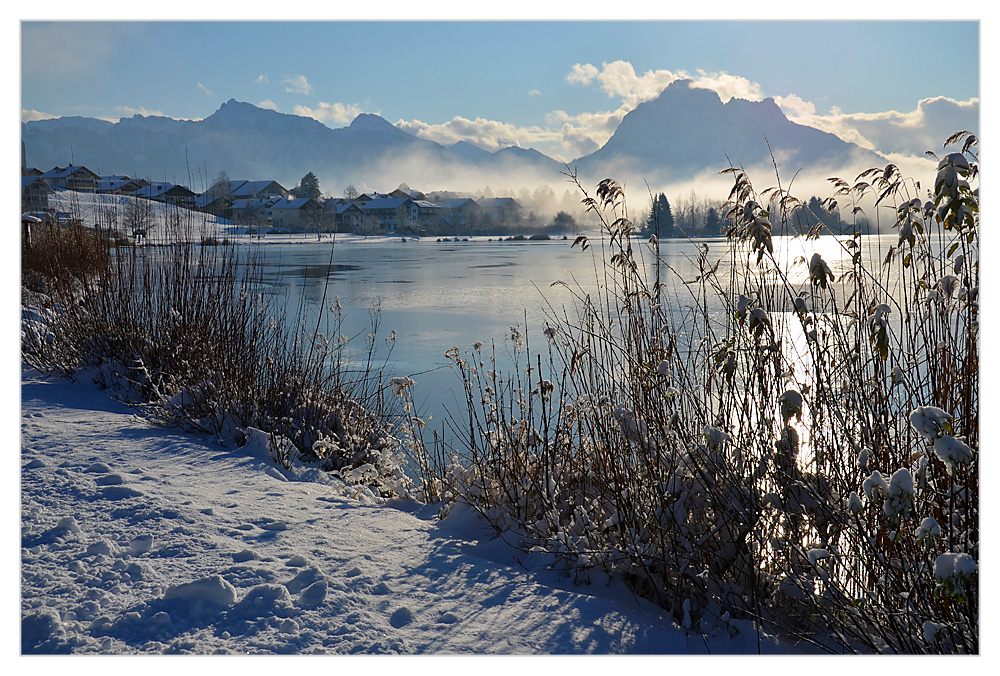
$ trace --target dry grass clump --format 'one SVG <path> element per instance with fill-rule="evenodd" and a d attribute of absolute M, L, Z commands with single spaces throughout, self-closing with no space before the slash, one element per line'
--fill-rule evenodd
<path fill-rule="evenodd" d="M 789 223 L 802 204 L 780 186 L 757 193 L 744 172 L 733 169 L 728 246 L 721 256 L 703 248 L 696 279 L 679 280 L 659 253 L 660 243 L 635 241 L 622 187 L 608 179 L 583 203 L 603 221 L 604 237 L 598 242 L 579 237 L 574 246 L 602 246 L 602 261 L 593 290 L 568 286 L 573 310 L 552 315 L 541 348 L 530 349 L 526 330 L 513 326 L 506 345 L 512 361 L 506 372 L 482 345 L 452 356 L 464 379 L 468 414 L 459 451 L 466 465 L 451 467 L 446 481 L 505 537 L 526 550 L 551 554 L 580 581 L 596 570 L 624 580 L 637 592 L 671 610 L 692 631 L 716 631 L 736 617 L 754 618 L 769 630 L 834 652 L 978 652 L 978 490 L 978 193 L 968 184 L 977 177 L 975 138 L 961 133 L 962 150 L 942 159 L 933 191 L 922 197 L 919 186 L 892 166 L 862 173 L 854 183 L 833 180 L 842 211 L 866 203 L 876 219 L 884 204 L 892 205 L 898 240 L 882 252 L 859 234 L 835 240 L 839 260 L 789 258 L 771 223 Z M 822 222 L 803 236 L 810 241 L 825 233 Z M 666 293 L 669 282 L 688 295 Z"/>
<path fill-rule="evenodd" d="M 93 276 L 86 292 L 67 297 L 56 282 L 52 295 L 26 297 L 22 337 L 22 359 L 37 368 L 71 377 L 85 368 L 124 399 L 166 422 L 213 435 L 224 443 L 240 443 L 256 434 L 264 434 L 274 460 L 287 465 L 297 462 L 312 463 L 383 495 L 405 492 L 410 480 L 403 471 L 400 444 L 395 435 L 370 362 L 348 378 L 337 305 L 320 308 L 318 315 L 303 306 L 289 309 L 274 302 L 252 250 L 219 244 L 210 247 L 182 244 L 167 247 L 119 249 Z M 72 271 L 57 265 L 45 272 L 58 281 Z"/>

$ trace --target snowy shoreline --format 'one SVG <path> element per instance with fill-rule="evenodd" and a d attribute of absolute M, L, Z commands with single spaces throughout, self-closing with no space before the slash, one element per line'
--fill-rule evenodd
<path fill-rule="evenodd" d="M 199 437 L 149 423 L 82 376 L 78 384 L 46 378 L 22 366 L 21 393 L 21 600 L 22 652 L 121 654 L 306 654 L 652 654 L 757 653 L 757 635 L 747 622 L 716 623 L 705 638 L 687 634 L 658 608 L 605 580 L 582 586 L 546 568 L 546 558 L 522 554 L 488 533 L 473 513 L 458 508 L 442 522 L 436 518 L 437 507 L 408 502 L 377 506 L 344 494 L 343 484 L 312 468 L 277 468 L 259 447 L 224 448 Z M 764 640 L 763 651 L 784 654 L 794 649 Z"/>

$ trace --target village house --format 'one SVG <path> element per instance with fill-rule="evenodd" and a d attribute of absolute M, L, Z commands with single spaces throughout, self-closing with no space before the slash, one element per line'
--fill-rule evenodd
<path fill-rule="evenodd" d="M 162 182 L 154 182 L 135 191 L 130 195 L 182 207 L 193 207 L 193 203 L 196 193 L 183 186 L 175 184 Z"/>
<path fill-rule="evenodd" d="M 413 201 L 408 198 L 398 197 L 372 197 L 366 200 L 359 198 L 359 205 L 365 218 L 377 222 L 380 228 L 389 232 L 394 232 L 399 225 L 407 223 L 410 218 L 410 207 Z"/>
<path fill-rule="evenodd" d="M 480 224 L 482 208 L 474 199 L 467 198 L 448 198 L 439 200 L 435 203 L 440 206 L 441 224 L 456 232 L 462 231 L 471 232 Z"/>
<path fill-rule="evenodd" d="M 270 208 L 272 227 L 294 231 L 319 231 L 332 229 L 333 224 L 332 220 L 325 218 L 323 206 L 319 201 L 311 198 L 290 198 L 274 203 Z"/>
<path fill-rule="evenodd" d="M 263 180 L 255 181 L 244 180 L 240 181 L 231 181 L 228 193 L 232 199 L 244 199 L 275 197 L 290 197 L 291 193 L 276 181 L 270 180 Z"/>
<path fill-rule="evenodd" d="M 488 198 L 476 200 L 481 208 L 483 219 L 493 224 L 510 226 L 520 225 L 523 218 L 524 212 L 522 205 L 513 198 L 507 197 L 500 198 Z"/>
<path fill-rule="evenodd" d="M 127 176 L 112 176 L 108 177 L 101 177 L 98 183 L 96 191 L 99 194 L 125 195 L 131 194 L 149 185 L 149 182 L 141 179 L 132 179 Z"/>
<path fill-rule="evenodd" d="M 49 209 L 48 197 L 54 192 L 53 188 L 39 175 L 22 176 L 21 197 L 21 207 L 22 213 L 39 212 L 43 212 Z"/>
<path fill-rule="evenodd" d="M 223 218 L 232 219 L 232 208 L 235 201 L 224 195 L 203 194 L 197 195 L 192 199 L 192 205 L 194 209 Z"/>
<path fill-rule="evenodd" d="M 79 192 L 95 193 L 100 179 L 97 174 L 83 166 L 71 165 L 65 168 L 57 167 L 41 174 L 41 178 L 47 182 L 52 188 L 72 190 Z"/>

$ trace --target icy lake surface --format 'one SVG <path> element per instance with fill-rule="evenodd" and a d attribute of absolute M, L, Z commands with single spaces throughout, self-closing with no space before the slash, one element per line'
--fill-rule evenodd
<path fill-rule="evenodd" d="M 468 351 L 476 341 L 495 345 L 498 359 L 506 358 L 510 326 L 527 327 L 527 340 L 536 348 L 543 346 L 545 321 L 565 306 L 572 319 L 572 298 L 568 289 L 551 284 L 561 280 L 574 289 L 595 289 L 595 257 L 601 258 L 599 243 L 584 252 L 569 239 L 545 241 L 480 241 L 440 242 L 433 240 L 337 244 L 331 261 L 331 243 L 262 246 L 266 278 L 294 309 L 302 296 L 318 306 L 328 277 L 327 306 L 338 297 L 344 316 L 343 334 L 355 337 L 348 352 L 357 358 L 363 357 L 365 336 L 370 332 L 369 308 L 380 307 L 380 324 L 376 340 L 380 358 L 387 354 L 385 339 L 395 330 L 396 337 L 385 376 L 407 375 L 419 383 L 413 394 L 420 414 L 438 420 L 461 409 L 461 383 L 444 352 L 454 347 Z M 678 241 L 665 248 L 667 259 L 679 269 L 694 276 L 697 245 Z M 725 242 L 714 241 L 721 255 Z"/>
<path fill-rule="evenodd" d="M 498 358 L 508 353 L 504 339 L 512 326 L 527 324 L 529 345 L 541 348 L 546 320 L 566 307 L 571 321 L 574 317 L 570 290 L 552 283 L 560 280 L 576 290 L 594 291 L 601 268 L 601 242 L 594 240 L 586 251 L 571 246 L 574 240 L 528 241 L 424 241 L 359 241 L 282 244 L 261 246 L 266 280 L 293 309 L 303 297 L 316 307 L 326 294 L 327 307 L 338 298 L 345 318 L 341 333 L 354 337 L 348 353 L 359 359 L 365 352 L 365 337 L 370 331 L 369 309 L 378 305 L 381 318 L 377 337 L 379 364 L 387 354 L 385 339 L 395 330 L 396 338 L 384 376 L 409 375 L 419 384 L 413 394 L 420 415 L 438 420 L 461 410 L 461 383 L 444 352 L 456 346 L 464 353 L 477 341 L 496 346 Z M 724 239 L 661 241 L 661 280 L 680 305 L 690 302 L 689 289 L 682 283 L 698 277 L 698 252 L 707 245 L 709 262 L 725 256 L 728 246 Z M 836 274 L 850 262 L 833 236 L 813 240 L 776 238 L 776 254 L 788 263 L 790 282 L 806 282 L 807 265 L 794 259 L 819 251 Z M 862 237 L 862 248 L 870 258 L 882 257 L 895 236 Z M 634 240 L 633 247 L 644 254 L 649 275 L 656 274 L 644 240 Z M 727 259 L 718 271 L 726 275 Z"/>

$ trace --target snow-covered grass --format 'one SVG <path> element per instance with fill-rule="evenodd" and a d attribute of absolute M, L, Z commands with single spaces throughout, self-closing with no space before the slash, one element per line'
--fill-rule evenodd
<path fill-rule="evenodd" d="M 311 465 L 275 466 L 264 446 L 254 441 L 242 447 L 224 447 L 206 438 L 149 423 L 89 380 L 67 381 L 22 369 L 21 476 L 21 649 L 24 653 L 365 654 L 635 654 L 795 652 L 795 647 L 757 636 L 750 622 L 720 621 L 701 636 L 687 632 L 653 604 L 634 597 L 624 585 L 599 577 L 586 587 L 551 569 L 551 556 L 523 555 L 493 534 L 471 509 L 456 507 L 442 522 L 437 508 L 408 500 L 378 503 Z"/>

